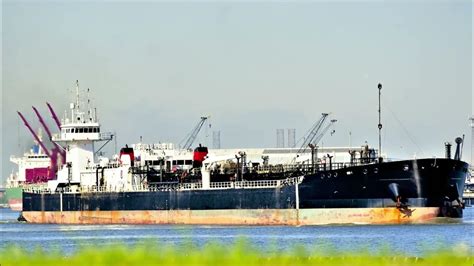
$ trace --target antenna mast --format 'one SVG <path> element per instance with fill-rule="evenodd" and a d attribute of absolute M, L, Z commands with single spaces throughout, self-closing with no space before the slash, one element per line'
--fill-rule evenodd
<path fill-rule="evenodd" d="M 76 108 L 79 109 L 79 82 L 80 81 L 76 80 Z"/>
<path fill-rule="evenodd" d="M 380 82 L 378 85 L 378 92 L 379 90 L 378 98 L 379 108 L 378 106 L 379 121 L 378 125 L 379 133 L 379 150 L 378 148 L 379 156 L 379 162 L 382 162 L 382 157 L 381 140 L 381 132 L 382 128 L 381 119 L 381 93 L 382 85 Z"/>

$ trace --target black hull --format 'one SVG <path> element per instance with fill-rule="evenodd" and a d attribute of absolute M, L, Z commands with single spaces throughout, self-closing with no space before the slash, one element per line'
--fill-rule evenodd
<path fill-rule="evenodd" d="M 464 162 L 446 159 L 421 159 L 382 163 L 377 163 L 360 166 L 350 167 L 332 171 L 319 172 L 306 177 L 304 182 L 300 185 L 300 208 L 321 208 L 330 207 L 334 208 L 357 207 L 380 207 L 393 205 L 396 201 L 396 197 L 401 196 L 401 202 L 412 206 L 435 207 L 443 206 L 448 202 L 456 201 L 461 198 L 468 170 L 468 164 Z"/>
<path fill-rule="evenodd" d="M 299 185 L 290 185 L 279 188 L 229 189 L 170 191 L 63 193 L 23 193 L 23 212 L 109 211 L 188 210 L 245 210 L 274 209 L 313 209 L 336 208 L 393 208 L 406 209 L 418 207 L 435 207 L 440 209 L 439 216 L 462 217 L 462 205 L 460 201 L 468 168 L 468 163 L 447 159 L 423 159 L 378 163 L 348 167 L 335 170 L 320 171 L 316 173 L 307 175 Z"/>

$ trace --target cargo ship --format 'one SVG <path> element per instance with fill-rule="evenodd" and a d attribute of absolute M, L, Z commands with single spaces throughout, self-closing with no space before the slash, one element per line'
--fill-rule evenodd
<path fill-rule="evenodd" d="M 319 157 L 317 143 L 328 127 L 322 127 L 328 114 L 323 114 L 321 119 L 315 124 L 291 164 L 270 164 L 268 156 L 262 156 L 261 161 L 247 161 L 247 155 L 244 151 L 216 156 L 205 147 L 199 146 L 192 153 L 192 159 L 182 159 L 185 168 L 171 167 L 172 162 L 166 155 L 144 163 L 133 147 L 123 147 L 119 155 L 111 160 L 98 155 L 104 144 L 112 139 L 112 134 L 102 131 L 93 108 L 86 109 L 76 85 L 76 101 L 70 105 L 70 114 L 63 118 L 59 133 L 52 136 L 52 140 L 65 152 L 66 161 L 57 171 L 55 179 L 42 186 L 32 185 L 24 188 L 22 218 L 31 223 L 85 224 L 159 224 L 262 225 L 307 225 L 355 223 L 378 224 L 428 222 L 440 217 L 461 218 L 463 209 L 462 194 L 469 165 L 461 160 L 462 138 L 456 138 L 456 153 L 451 159 L 451 145 L 446 144 L 446 158 L 431 158 L 391 161 L 381 155 L 380 150 L 364 145 L 359 149 L 347 149 L 350 159 L 339 163 L 330 153 Z"/>

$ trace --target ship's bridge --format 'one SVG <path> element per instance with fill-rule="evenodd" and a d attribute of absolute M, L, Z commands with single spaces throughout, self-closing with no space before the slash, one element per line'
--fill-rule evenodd
<path fill-rule="evenodd" d="M 112 140 L 112 133 L 104 133 L 100 131 L 100 127 L 99 123 L 73 123 L 67 124 L 61 126 L 61 133 L 52 135 L 52 140 L 56 142 L 69 141 L 79 141 L 83 140 L 88 141 L 95 141 Z"/>

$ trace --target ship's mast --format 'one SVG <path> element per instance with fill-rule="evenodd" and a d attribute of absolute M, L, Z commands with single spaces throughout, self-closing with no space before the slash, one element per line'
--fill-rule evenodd
<path fill-rule="evenodd" d="M 79 83 L 77 79 L 76 82 L 76 108 L 79 109 Z"/>
<path fill-rule="evenodd" d="M 379 122 L 378 124 L 379 134 L 378 138 L 379 136 L 379 162 L 382 162 L 382 157 L 381 140 L 381 132 L 382 128 L 381 119 L 381 93 L 382 85 L 380 82 L 378 85 L 378 93 L 379 91 L 378 98 L 378 104 L 379 102 L 378 108 Z"/>

